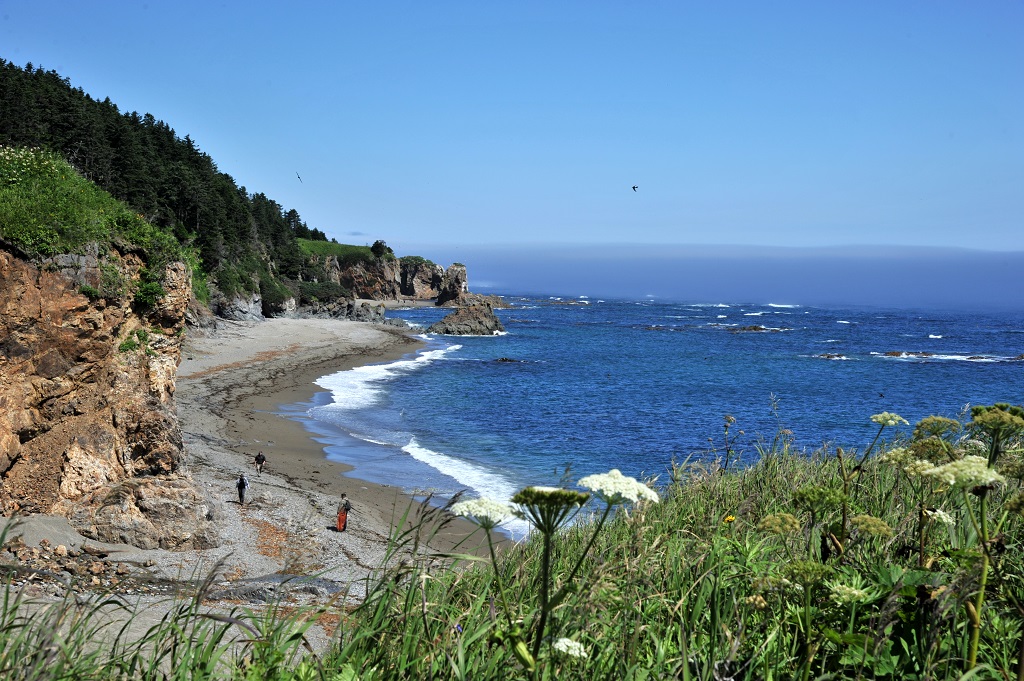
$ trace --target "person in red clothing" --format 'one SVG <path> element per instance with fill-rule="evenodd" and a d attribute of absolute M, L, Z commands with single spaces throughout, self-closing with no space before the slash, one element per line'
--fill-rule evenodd
<path fill-rule="evenodd" d="M 337 531 L 344 532 L 347 527 L 347 517 L 352 508 L 352 506 L 345 493 L 342 493 L 339 502 L 337 514 Z"/>

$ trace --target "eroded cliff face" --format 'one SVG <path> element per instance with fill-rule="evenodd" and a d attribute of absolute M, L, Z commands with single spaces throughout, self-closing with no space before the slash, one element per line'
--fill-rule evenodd
<path fill-rule="evenodd" d="M 376 300 L 396 300 L 401 299 L 424 300 L 440 299 L 453 300 L 468 289 L 466 282 L 466 268 L 462 265 L 453 265 L 446 270 L 440 265 L 420 261 L 380 260 L 370 264 L 362 263 L 342 268 L 335 257 L 328 257 L 324 263 L 329 280 L 348 288 L 356 298 Z"/>
<path fill-rule="evenodd" d="M 209 502 L 179 470 L 184 450 L 174 408 L 173 395 L 185 315 L 191 292 L 190 272 L 183 263 L 168 264 L 163 283 L 165 293 L 154 306 L 141 311 L 128 294 L 95 296 L 97 289 L 110 289 L 112 278 L 128 292 L 144 264 L 135 254 L 59 256 L 37 266 L 0 249 L 0 502 L 5 513 L 46 513 L 64 516 L 85 536 L 144 547 L 184 548 L 210 546 L 214 541 Z"/>

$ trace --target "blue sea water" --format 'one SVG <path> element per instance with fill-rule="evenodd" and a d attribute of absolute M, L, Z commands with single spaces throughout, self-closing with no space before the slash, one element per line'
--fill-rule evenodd
<path fill-rule="evenodd" d="M 508 333 L 491 337 L 424 336 L 425 348 L 397 362 L 366 366 L 322 377 L 313 402 L 284 407 L 283 412 L 301 419 L 324 445 L 327 456 L 355 466 L 354 477 L 397 486 L 407 493 L 445 498 L 460 490 L 504 500 L 526 484 L 556 485 L 569 468 L 570 480 L 615 468 L 632 477 L 665 475 L 673 460 L 714 456 L 724 448 L 724 416 L 733 415 L 734 450 L 750 461 L 759 438 L 770 439 L 782 427 L 792 432 L 797 446 L 810 452 L 826 444 L 863 449 L 878 431 L 869 416 L 884 411 L 898 413 L 912 423 L 928 415 L 959 416 L 967 405 L 1024 401 L 1024 315 L 880 309 L 845 309 L 783 305 L 688 304 L 646 300 L 557 299 L 505 296 L 515 307 L 497 311 Z M 449 311 L 430 307 L 388 312 L 424 329 Z"/>

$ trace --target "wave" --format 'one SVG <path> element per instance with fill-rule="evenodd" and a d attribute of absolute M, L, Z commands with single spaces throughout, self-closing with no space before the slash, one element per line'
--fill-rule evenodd
<path fill-rule="evenodd" d="M 929 334 L 928 337 L 930 339 L 941 339 L 944 337 L 941 335 L 933 334 Z"/>
<path fill-rule="evenodd" d="M 476 496 L 487 497 L 495 500 L 507 502 L 518 491 L 518 487 L 510 480 L 503 476 L 473 463 L 437 452 L 422 446 L 413 437 L 402 450 L 417 460 L 454 479 L 461 485 L 474 492 Z M 524 520 L 513 518 L 500 525 L 518 539 L 525 537 L 530 527 Z"/>
<path fill-rule="evenodd" d="M 870 354 L 888 359 L 923 362 L 932 361 L 956 361 L 986 363 L 1013 362 L 1024 361 L 1024 355 L 1014 357 L 982 354 L 967 355 L 963 354 L 942 354 L 927 352 L 890 351 L 888 352 L 871 352 Z"/>
<path fill-rule="evenodd" d="M 426 350 L 422 352 L 413 359 L 403 359 L 387 364 L 361 366 L 337 372 L 320 378 L 315 381 L 317 385 L 331 392 L 334 402 L 319 408 L 326 410 L 354 410 L 367 408 L 377 403 L 384 394 L 383 384 L 391 381 L 403 374 L 423 368 L 430 363 L 445 358 L 449 353 L 462 349 L 461 345 L 455 344 L 442 349 Z"/>
<path fill-rule="evenodd" d="M 787 309 L 798 308 L 802 306 L 795 304 L 779 304 L 769 303 L 765 306 L 773 308 L 789 308 Z"/>

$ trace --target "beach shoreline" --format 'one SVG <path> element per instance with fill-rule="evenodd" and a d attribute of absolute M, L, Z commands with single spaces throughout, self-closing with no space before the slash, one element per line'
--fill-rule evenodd
<path fill-rule="evenodd" d="M 423 344 L 401 328 L 341 320 L 276 318 L 254 323 L 219 321 L 216 332 L 187 339 L 179 368 L 176 398 L 186 453 L 186 472 L 207 490 L 220 518 L 227 521 L 219 534 L 224 545 L 206 553 L 232 550 L 232 558 L 243 558 L 227 569 L 242 578 L 287 570 L 289 559 L 319 569 L 318 575 L 343 583 L 358 582 L 383 565 L 389 540 L 401 516 L 418 503 L 402 491 L 403 487 L 377 484 L 359 478 L 352 466 L 328 459 L 323 447 L 300 421 L 280 412 L 282 405 L 309 402 L 321 389 L 314 382 L 322 376 L 368 364 L 391 362 L 417 351 Z M 440 552 L 473 550 L 464 541 L 476 527 L 460 519 L 454 519 L 430 541 L 430 550 Z M 261 545 L 260 532 L 267 534 L 269 525 L 284 533 L 280 556 L 269 565 L 251 549 Z M 345 534 L 334 531 L 337 500 L 344 491 L 353 505 Z M 243 471 L 250 482 L 246 506 L 238 505 L 234 483 Z M 252 460 L 261 450 L 268 459 L 262 476 L 256 472 Z"/>

